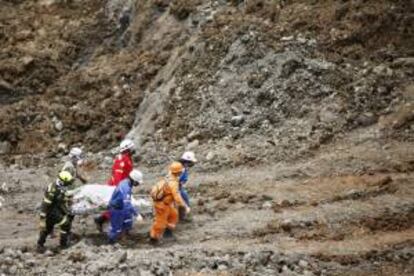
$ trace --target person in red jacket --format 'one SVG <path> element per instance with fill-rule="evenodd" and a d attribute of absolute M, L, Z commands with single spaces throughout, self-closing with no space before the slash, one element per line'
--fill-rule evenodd
<path fill-rule="evenodd" d="M 117 187 L 116 186 L 123 180 L 128 177 L 133 168 L 132 156 L 134 152 L 135 148 L 134 142 L 129 139 L 126 139 L 120 143 L 120 154 L 116 156 L 112 168 L 112 173 L 111 177 L 107 182 L 108 185 Z M 110 212 L 106 211 L 99 216 L 95 218 L 95 222 L 99 231 L 102 232 L 103 224 L 108 221 L 109 221 L 110 217 Z"/>
<path fill-rule="evenodd" d="M 114 163 L 112 167 L 112 177 L 108 180 L 107 184 L 111 186 L 118 186 L 119 182 L 128 177 L 130 172 L 132 171 L 133 166 L 132 155 L 134 152 L 135 145 L 131 140 L 127 139 L 122 141 L 120 147 L 120 154 L 115 158 Z"/>

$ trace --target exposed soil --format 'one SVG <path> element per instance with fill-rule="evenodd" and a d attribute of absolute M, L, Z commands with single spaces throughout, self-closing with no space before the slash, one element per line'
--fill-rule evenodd
<path fill-rule="evenodd" d="M 11 275 L 395 275 L 414 275 L 414 124 L 413 46 L 412 7 L 409 1 L 333 1 L 262 1 L 132 0 L 12 1 L 0 0 L 0 256 L 0 274 Z M 180 223 L 173 240 L 165 239 L 155 248 L 147 242 L 151 218 L 136 226 L 130 236 L 114 246 L 106 245 L 106 236 L 97 233 L 91 217 L 76 217 L 74 224 L 73 246 L 63 251 L 58 250 L 58 236 L 48 241 L 46 254 L 35 254 L 37 211 L 44 188 L 53 180 L 70 146 L 81 145 L 87 153 L 88 161 L 83 169 L 93 183 L 103 183 L 109 175 L 113 149 L 126 135 L 136 142 L 139 151 L 134 161 L 145 174 L 145 185 L 135 192 L 146 195 L 170 161 L 187 149 L 195 151 L 200 162 L 192 169 L 189 189 L 192 199 L 193 222 Z"/>
<path fill-rule="evenodd" d="M 409 148 L 397 146 L 377 153 L 383 155 L 393 155 L 392 159 L 383 163 L 364 167 L 370 172 L 351 176 L 350 171 L 360 170 L 359 164 L 368 164 L 362 160 L 373 157 L 366 154 L 375 150 L 371 142 L 355 145 L 355 141 L 330 146 L 312 158 L 291 164 L 283 163 L 262 167 L 226 169 L 213 173 L 194 173 L 190 190 L 193 197 L 194 221 L 180 224 L 174 241 L 165 240 L 155 249 L 148 243 L 147 232 L 150 226 L 150 219 L 136 227 L 132 235 L 113 249 L 105 245 L 105 236 L 97 234 L 91 218 L 78 218 L 75 222 L 76 244 L 65 252 L 52 251 L 46 256 L 34 253 L 34 246 L 37 235 L 35 209 L 41 197 L 41 191 L 48 178 L 43 170 L 9 170 L 4 173 L 0 182 L 15 183 L 14 188 L 5 195 L 6 203 L 1 214 L 2 224 L 0 241 L 3 248 L 3 256 L 22 256 L 20 261 L 10 263 L 4 262 L 1 267 L 5 273 L 17 272 L 38 274 L 46 272 L 52 275 L 63 269 L 73 274 L 103 274 L 137 272 L 163 275 L 171 271 L 178 275 L 208 274 L 221 275 L 273 275 L 278 274 L 289 275 L 409 275 L 413 273 L 413 240 L 414 176 L 412 172 L 382 171 L 393 162 L 406 160 L 414 157 L 414 152 Z M 336 169 L 343 160 L 341 155 L 331 155 L 327 152 L 334 152 L 339 148 L 351 155 L 358 153 L 349 165 Z M 102 182 L 107 172 L 99 170 L 88 172 L 92 178 Z M 155 179 L 160 168 L 143 168 L 148 179 Z M 137 192 L 141 194 L 150 190 L 151 181 Z M 57 238 L 47 243 L 52 250 L 57 247 Z M 126 251 L 127 261 L 118 261 Z M 367 152 L 360 152 L 359 147 L 367 148 Z M 400 148 L 405 154 L 398 158 Z"/>

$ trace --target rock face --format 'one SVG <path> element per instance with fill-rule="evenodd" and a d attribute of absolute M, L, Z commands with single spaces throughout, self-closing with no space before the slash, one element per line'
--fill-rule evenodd
<path fill-rule="evenodd" d="M 360 127 L 366 127 L 376 123 L 379 114 L 401 97 L 398 89 L 376 88 L 393 81 L 386 67 L 379 65 L 369 73 L 362 75 L 354 74 L 358 69 L 344 63 L 331 62 L 321 57 L 318 46 L 313 37 L 293 36 L 289 39 L 268 40 L 260 26 L 250 26 L 249 32 L 240 31 L 243 35 L 233 35 L 229 30 L 227 39 L 219 42 L 214 33 L 210 35 L 207 46 L 203 33 L 190 45 L 185 46 L 192 50 L 184 53 L 182 66 L 176 70 L 174 76 L 165 76 L 169 81 L 159 87 L 160 91 L 169 91 L 169 99 L 159 106 L 163 110 L 152 123 L 151 129 L 163 129 L 157 133 L 158 148 L 163 148 L 177 156 L 185 149 L 182 145 L 187 138 L 187 133 L 197 133 L 197 151 L 209 152 L 213 149 L 219 152 L 221 161 L 213 163 L 210 153 L 203 160 L 209 162 L 212 166 L 235 165 L 248 162 L 272 159 L 276 161 L 297 158 L 334 139 L 338 134 Z M 147 124 L 140 118 L 146 114 L 141 111 L 129 136 L 134 137 L 145 155 L 155 158 L 153 141 L 141 138 L 151 135 L 145 131 Z M 139 110 L 147 110 L 147 105 L 143 103 Z M 271 40 L 278 47 L 268 47 Z M 171 115 L 178 109 L 177 117 Z M 237 27 L 229 24 L 228 29 Z"/>
<path fill-rule="evenodd" d="M 8 141 L 12 147 L 3 151 L 21 154 L 45 153 L 55 156 L 59 142 L 70 146 L 81 143 L 94 152 L 113 148 L 128 133 L 141 147 L 141 155 L 148 164 L 169 159 L 160 156 L 175 156 L 196 138 L 199 142 L 198 151 L 218 151 L 223 153 L 222 162 L 228 164 L 267 159 L 270 155 L 282 159 L 303 154 L 335 138 L 338 133 L 375 124 L 375 119 L 387 112 L 401 99 L 400 93 L 404 80 L 409 79 L 412 61 L 404 56 L 411 50 L 404 34 L 408 33 L 408 4 L 398 0 L 398 5 L 382 2 L 371 12 L 367 3 L 332 3 L 335 16 L 327 17 L 326 7 L 316 2 L 306 4 L 305 8 L 292 2 L 275 4 L 270 1 L 233 1 L 231 6 L 224 1 L 175 0 L 171 1 L 94 1 L 3 1 L 0 24 L 8 27 L 3 30 L 1 63 L 0 96 L 0 141 Z M 388 26 L 389 31 L 379 32 L 375 26 Z M 394 48 L 386 48 L 384 41 L 393 41 Z M 244 144 L 236 152 L 229 147 Z M 13 25 L 5 21 L 14 17 Z M 65 27 L 65 34 L 56 31 Z M 60 18 L 50 19 L 54 13 Z M 197 133 L 188 140 L 189 133 Z M 15 162 L 13 155 L 7 161 Z"/>

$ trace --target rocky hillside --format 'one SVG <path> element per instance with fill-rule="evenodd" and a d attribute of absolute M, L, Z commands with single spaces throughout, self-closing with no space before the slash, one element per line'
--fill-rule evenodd
<path fill-rule="evenodd" d="M 402 0 L 125 0 L 0 0 L 0 275 L 273 275 L 373 275 L 414 275 L 414 77 L 413 1 Z M 63 155 L 74 145 L 82 145 L 91 161 L 81 168 L 93 183 L 106 183 L 112 162 L 112 151 L 126 135 L 138 144 L 137 166 L 144 172 L 145 183 L 135 191 L 136 196 L 146 196 L 169 162 L 187 148 L 195 151 L 200 162 L 193 168 L 188 186 L 192 204 L 193 222 L 178 224 L 174 239 L 164 239 L 156 248 L 147 241 L 152 218 L 136 224 L 128 237 L 115 246 L 108 246 L 106 235 L 98 233 L 91 217 L 75 217 L 72 245 L 68 250 L 59 250 L 57 237 L 48 239 L 46 254 L 36 253 L 38 207 L 46 185 L 54 179 Z"/>
<path fill-rule="evenodd" d="M 1 1 L 0 14 L 0 77 L 1 107 L 0 116 L 0 155 L 9 163 L 38 163 L 42 156 L 53 157 L 65 152 L 73 144 L 83 144 L 88 151 L 96 152 L 113 148 L 127 133 L 140 144 L 141 158 L 150 165 L 189 147 L 205 153 L 205 162 L 220 154 L 220 162 L 211 165 L 234 165 L 264 161 L 293 159 L 310 154 L 321 145 L 341 137 L 351 130 L 377 123 L 385 116 L 404 108 L 412 90 L 405 90 L 413 74 L 413 29 L 409 21 L 412 15 L 409 1 L 200 1 L 194 0 L 94 1 Z M 390 133 L 397 139 L 413 139 L 413 130 L 408 122 L 411 114 Z"/>

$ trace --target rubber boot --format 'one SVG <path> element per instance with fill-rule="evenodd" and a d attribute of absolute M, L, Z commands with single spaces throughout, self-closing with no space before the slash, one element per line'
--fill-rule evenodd
<path fill-rule="evenodd" d="M 193 218 L 192 213 L 188 213 L 190 214 L 187 214 L 184 220 L 184 222 L 189 223 L 193 222 Z"/>
<path fill-rule="evenodd" d="M 123 231 L 119 238 L 119 241 L 124 244 L 129 242 L 132 238 L 131 233 L 130 235 L 130 230 L 127 230 Z"/>
<path fill-rule="evenodd" d="M 95 223 L 98 231 L 101 233 L 103 232 L 103 225 L 105 221 L 104 217 L 101 215 L 96 217 L 95 216 L 94 221 Z"/>
<path fill-rule="evenodd" d="M 70 243 L 70 233 L 65 233 L 67 234 L 61 234 L 60 239 L 60 247 L 61 249 L 65 249 L 69 247 Z"/>
<path fill-rule="evenodd" d="M 172 239 L 174 238 L 173 231 L 167 228 L 164 232 L 163 237 L 168 239 Z"/>
<path fill-rule="evenodd" d="M 42 254 L 43 253 L 46 251 L 46 247 L 45 249 L 44 245 L 46 241 L 47 236 L 47 232 L 46 231 L 42 231 L 41 233 L 40 231 L 39 237 L 37 242 L 37 246 L 36 250 L 37 252 Z"/>
<path fill-rule="evenodd" d="M 40 245 L 38 244 L 36 248 L 36 252 L 40 254 L 42 254 L 46 252 L 46 249 L 44 245 Z"/>
<path fill-rule="evenodd" d="M 186 211 L 184 207 L 180 207 L 178 208 L 179 216 L 179 221 L 185 221 L 186 217 Z"/>
<path fill-rule="evenodd" d="M 185 223 L 189 223 L 193 221 L 193 219 L 191 213 L 187 214 L 186 215 L 186 211 L 184 207 L 179 207 L 178 212 L 179 210 L 179 221 Z"/>

